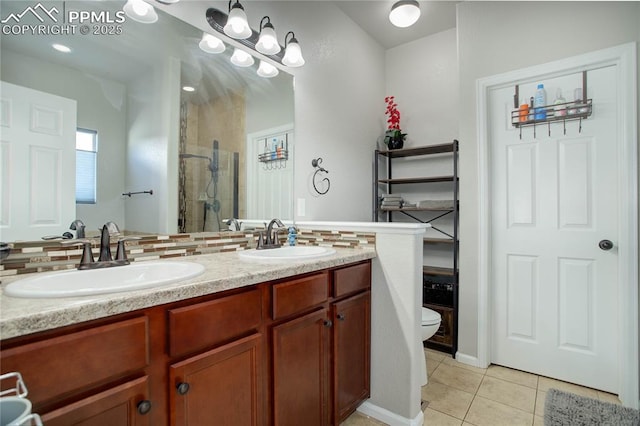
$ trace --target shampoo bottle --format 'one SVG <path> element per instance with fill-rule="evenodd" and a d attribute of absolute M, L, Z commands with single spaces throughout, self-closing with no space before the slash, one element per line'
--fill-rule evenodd
<path fill-rule="evenodd" d="M 546 92 L 543 84 L 538 84 L 534 99 L 535 117 L 536 120 L 542 120 L 546 118 L 546 111 L 544 107 L 546 104 Z"/>
<path fill-rule="evenodd" d="M 559 87 L 556 92 L 556 97 L 554 101 L 554 116 L 558 117 L 559 116 L 566 116 L 567 112 L 565 102 L 566 104 L 566 99 L 562 97 L 562 91 Z"/>
<path fill-rule="evenodd" d="M 519 109 L 519 120 L 520 122 L 524 122 L 528 121 L 529 110 L 529 106 L 528 102 L 526 98 L 523 98 L 520 104 Z"/>

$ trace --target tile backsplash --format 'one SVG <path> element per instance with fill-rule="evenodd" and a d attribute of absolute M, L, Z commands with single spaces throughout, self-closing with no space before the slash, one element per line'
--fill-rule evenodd
<path fill-rule="evenodd" d="M 237 231 L 231 232 L 191 233 L 181 234 L 142 236 L 140 240 L 129 241 L 125 243 L 128 258 L 132 261 L 155 260 L 165 258 L 179 257 L 220 252 L 235 251 L 255 248 L 258 235 L 257 231 Z M 61 245 L 59 241 L 29 241 L 10 243 L 11 253 L 0 265 L 0 276 L 4 276 L 76 268 L 82 254 L 82 247 Z M 375 233 L 344 231 L 321 231 L 309 229 L 298 229 L 297 245 L 317 245 L 347 248 L 366 248 L 375 249 Z M 93 248 L 94 259 L 98 257 L 100 240 L 96 239 Z M 283 232 L 279 236 L 282 243 L 286 244 L 287 234 Z M 115 254 L 115 240 L 111 252 Z"/>

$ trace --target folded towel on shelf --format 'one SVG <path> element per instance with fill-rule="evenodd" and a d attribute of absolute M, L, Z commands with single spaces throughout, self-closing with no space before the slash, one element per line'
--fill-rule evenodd
<path fill-rule="evenodd" d="M 418 208 L 427 209 L 453 209 L 454 205 L 453 200 L 424 200 L 417 203 Z"/>

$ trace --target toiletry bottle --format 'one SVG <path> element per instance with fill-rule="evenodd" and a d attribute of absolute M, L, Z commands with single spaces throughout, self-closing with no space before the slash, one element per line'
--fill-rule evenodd
<path fill-rule="evenodd" d="M 529 105 L 526 98 L 523 98 L 520 104 L 519 109 L 519 121 L 521 122 L 525 122 L 528 120 L 529 110 Z"/>
<path fill-rule="evenodd" d="M 273 138 L 272 143 L 271 155 L 271 159 L 276 159 L 277 155 L 277 143 L 275 138 Z"/>
<path fill-rule="evenodd" d="M 538 84 L 534 99 L 535 117 L 536 120 L 542 120 L 546 118 L 546 111 L 544 107 L 546 106 L 546 92 L 543 84 Z"/>
<path fill-rule="evenodd" d="M 556 97 L 554 101 L 554 116 L 558 117 L 559 116 L 566 116 L 567 113 L 565 104 L 566 102 L 565 98 L 563 98 L 561 88 L 558 88 L 556 92 Z"/>
<path fill-rule="evenodd" d="M 534 114 L 534 107 L 533 109 L 534 103 L 534 97 L 530 97 L 529 102 L 529 112 L 528 119 L 529 121 L 533 121 L 535 117 Z"/>

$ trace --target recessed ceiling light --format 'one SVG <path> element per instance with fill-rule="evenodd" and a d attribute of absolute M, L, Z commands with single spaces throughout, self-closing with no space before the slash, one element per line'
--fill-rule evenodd
<path fill-rule="evenodd" d="M 191 86 L 183 86 L 182 89 L 183 91 L 188 92 L 194 92 L 195 90 L 195 88 Z"/>
<path fill-rule="evenodd" d="M 64 45 L 55 43 L 57 44 L 53 44 L 52 47 L 56 50 L 64 53 L 68 53 L 71 52 L 71 48 L 68 47 Z"/>

